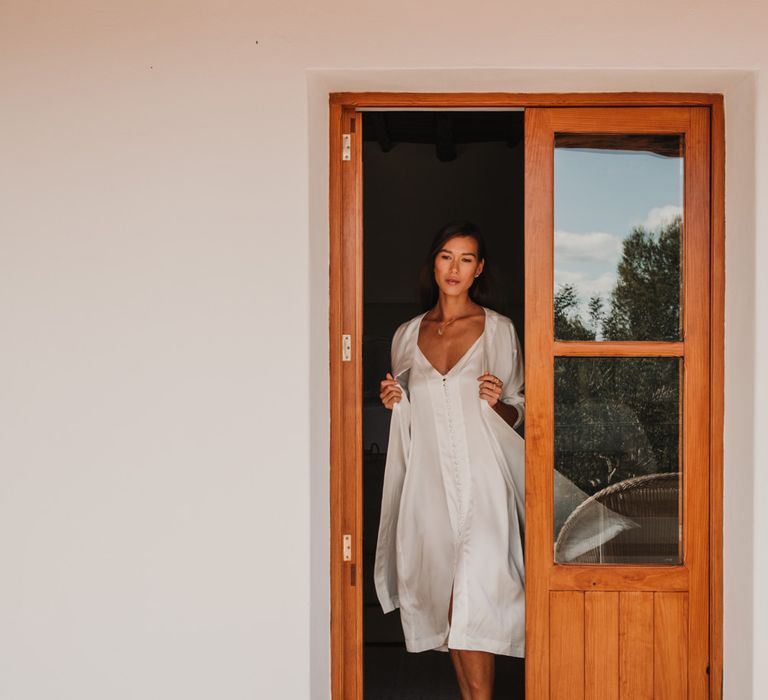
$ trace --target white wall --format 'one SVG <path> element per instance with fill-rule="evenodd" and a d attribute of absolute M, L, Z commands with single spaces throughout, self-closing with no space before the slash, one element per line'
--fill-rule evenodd
<path fill-rule="evenodd" d="M 766 241 L 768 169 L 765 11 L 759 3 L 652 1 L 642 6 L 603 1 L 519 3 L 460 3 L 341 3 L 145 0 L 128 3 L 3 1 L 0 7 L 0 699 L 328 698 L 327 92 L 333 90 L 712 90 L 726 93 L 728 177 L 725 558 L 726 697 L 738 700 L 767 696 L 768 560 L 768 475 L 767 386 L 768 294 Z"/>

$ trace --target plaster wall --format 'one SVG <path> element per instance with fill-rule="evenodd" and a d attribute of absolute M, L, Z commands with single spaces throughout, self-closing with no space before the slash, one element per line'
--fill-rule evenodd
<path fill-rule="evenodd" d="M 768 206 L 758 194 L 768 189 L 768 57 L 763 34 L 768 13 L 762 4 L 651 0 L 641 6 L 597 0 L 524 4 L 503 1 L 386 4 L 160 0 L 99 4 L 83 0 L 52 3 L 5 0 L 0 6 L 0 642 L 0 697 L 12 699 L 329 698 L 328 562 L 327 93 L 340 90 L 507 91 L 676 90 L 724 92 L 727 100 L 727 208 L 725 571 L 725 697 L 738 700 L 768 696 L 768 606 L 762 593 L 768 588 L 768 475 L 768 397 L 768 283 L 766 279 Z"/>

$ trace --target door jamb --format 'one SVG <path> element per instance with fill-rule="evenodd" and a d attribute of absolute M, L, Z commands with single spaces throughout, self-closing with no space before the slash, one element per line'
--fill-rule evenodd
<path fill-rule="evenodd" d="M 602 106 L 705 106 L 710 108 L 711 139 L 710 198 L 711 221 L 710 354 L 711 409 L 710 430 L 710 549 L 709 560 L 710 638 L 710 700 L 722 700 L 723 608 L 723 459 L 724 393 L 725 227 L 725 143 L 723 94 L 663 92 L 631 93 L 432 93 L 341 92 L 329 94 L 329 245 L 330 445 L 331 697 L 335 700 L 363 700 L 362 669 L 362 570 L 357 564 L 362 558 L 362 481 L 361 408 L 357 405 L 361 394 L 362 360 L 361 344 L 362 328 L 362 130 L 360 118 L 352 138 L 352 158 L 342 162 L 342 136 L 358 108 L 440 109 Z M 352 349 L 350 361 L 342 361 L 342 333 L 351 335 Z M 352 533 L 352 560 L 343 561 L 342 536 Z"/>

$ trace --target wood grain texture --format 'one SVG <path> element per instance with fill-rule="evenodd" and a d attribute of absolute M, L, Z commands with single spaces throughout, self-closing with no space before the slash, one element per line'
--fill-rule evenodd
<path fill-rule="evenodd" d="M 549 589 L 556 590 L 609 591 L 613 590 L 644 591 L 666 590 L 673 591 L 686 591 L 689 587 L 689 570 L 684 566 L 632 566 L 611 564 L 589 565 L 553 565 L 549 572 Z"/>
<path fill-rule="evenodd" d="M 551 130 L 540 139 L 546 143 L 556 133 L 682 133 L 685 145 L 683 263 L 683 342 L 674 343 L 642 342 L 613 343 L 552 342 L 552 353 L 573 356 L 675 356 L 683 358 L 681 417 L 683 482 L 680 511 L 683 515 L 684 565 L 679 567 L 579 566 L 550 566 L 548 578 L 548 590 L 616 591 L 641 598 L 627 598 L 622 640 L 620 687 L 626 697 L 651 697 L 653 692 L 653 591 L 686 591 L 694 614 L 690 616 L 685 661 L 688 668 L 677 668 L 678 674 L 686 675 L 691 698 L 707 698 L 709 577 L 709 431 L 710 402 L 709 381 L 710 247 L 709 124 L 709 107 L 624 109 L 568 108 L 553 110 L 546 126 Z M 638 668 L 647 662 L 651 671 L 628 674 L 636 656 Z M 539 198 L 538 207 L 550 207 L 548 190 Z M 631 620 L 641 625 L 634 633 L 627 626 Z M 543 309 L 547 323 L 552 311 L 549 307 Z M 550 609 L 550 626 L 558 624 Z M 546 491 L 547 502 L 552 500 L 551 491 Z M 542 335 L 544 321 L 538 321 Z"/>
<path fill-rule="evenodd" d="M 352 161 L 341 161 L 342 133 L 350 133 L 355 117 L 354 111 L 331 105 L 330 124 L 330 189 L 329 212 L 330 236 L 330 305 L 329 309 L 331 424 L 330 513 L 331 519 L 331 681 L 333 698 L 362 699 L 362 586 L 358 585 L 360 577 L 359 564 L 362 560 L 360 534 L 362 490 L 361 477 L 361 418 L 362 414 L 361 367 L 358 296 L 360 259 L 359 228 L 360 148 L 354 148 Z M 349 332 L 353 338 L 352 362 L 341 362 L 341 335 Z M 342 534 L 352 534 L 353 560 L 345 563 L 342 557 Z"/>
<path fill-rule="evenodd" d="M 584 643 L 584 594 L 580 592 L 566 591 L 550 592 L 550 628 L 549 633 L 550 655 L 550 700 L 584 700 L 584 674 L 585 670 Z"/>
<path fill-rule="evenodd" d="M 585 700 L 618 700 L 619 696 L 619 592 L 585 592 L 585 643 L 585 690 L 584 694 Z"/>
<path fill-rule="evenodd" d="M 363 643 L 363 473 L 363 358 L 362 347 L 363 325 L 363 190 L 363 139 L 362 114 L 350 112 L 350 132 L 352 136 L 352 167 L 354 178 L 354 291 L 354 329 L 352 337 L 355 394 L 354 401 L 354 436 L 355 452 L 351 480 L 354 485 L 354 544 L 353 569 L 351 582 L 353 601 L 354 639 L 354 656 L 356 667 L 356 700 L 364 700 Z"/>
<path fill-rule="evenodd" d="M 576 93 L 523 93 L 489 92 L 450 93 L 440 92 L 341 92 L 329 94 L 330 103 L 347 107 L 368 108 L 419 108 L 428 109 L 443 108 L 558 107 L 574 107 L 609 106 L 614 107 L 637 106 L 674 106 L 709 105 L 721 95 L 706 93 L 648 92 Z"/>
<path fill-rule="evenodd" d="M 555 356 L 613 357 L 684 356 L 684 344 L 680 342 L 626 341 L 554 341 L 553 348 Z"/>
<path fill-rule="evenodd" d="M 619 109 L 600 107 L 592 107 L 562 108 L 552 111 L 551 122 L 553 130 L 557 132 L 580 133 L 643 134 L 655 134 L 664 133 L 675 134 L 684 132 L 689 128 L 691 108 L 687 107 L 638 107 L 630 109 Z"/>
<path fill-rule="evenodd" d="M 620 592 L 619 598 L 619 700 L 653 700 L 654 652 L 654 594 L 650 592 Z"/>
<path fill-rule="evenodd" d="M 360 535 L 361 525 L 359 505 L 362 498 L 359 477 L 362 461 L 361 422 L 362 410 L 361 362 L 358 299 L 359 280 L 358 275 L 360 248 L 358 179 L 360 152 L 353 141 L 351 161 L 342 161 L 341 172 L 342 196 L 342 246 L 341 333 L 352 335 L 352 360 L 341 364 L 343 386 L 341 394 L 342 406 L 342 430 L 343 440 L 341 470 L 343 489 L 341 525 L 343 533 L 352 534 L 353 560 L 343 563 L 344 570 L 341 589 L 343 598 L 344 672 L 344 698 L 362 700 L 362 646 L 361 642 L 362 608 L 360 595 L 362 588 L 352 576 L 362 558 L 360 554 Z M 342 133 L 353 133 L 356 117 L 354 110 L 344 109 L 342 116 Z"/>
<path fill-rule="evenodd" d="M 688 665 L 688 595 L 684 593 L 664 593 L 654 593 L 654 700 L 685 700 L 688 696 L 688 675 L 684 672 Z"/>
<path fill-rule="evenodd" d="M 526 306 L 525 321 L 526 435 L 525 458 L 526 468 L 525 543 L 526 581 L 526 699 L 543 700 L 550 697 L 549 642 L 550 609 L 548 574 L 552 559 L 553 545 L 552 491 L 553 487 L 553 369 L 552 348 L 553 326 L 553 235 L 553 188 L 552 133 L 548 123 L 549 110 L 526 109 L 525 118 L 525 284 Z"/>
<path fill-rule="evenodd" d="M 688 645 L 688 690 L 690 698 L 703 700 L 709 696 L 709 677 L 707 673 L 709 650 L 709 549 L 710 363 L 710 155 L 709 110 L 705 108 L 691 108 L 691 127 L 686 136 L 684 243 L 685 354 L 683 436 L 684 464 L 683 480 L 684 488 L 683 533 L 686 565 L 690 572 L 688 603 L 690 607 Z"/>

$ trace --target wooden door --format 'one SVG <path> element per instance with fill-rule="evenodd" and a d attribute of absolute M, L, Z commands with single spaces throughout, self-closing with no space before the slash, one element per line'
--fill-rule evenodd
<path fill-rule="evenodd" d="M 530 700 L 705 698 L 709 696 L 710 409 L 710 110 L 697 107 L 538 107 L 526 109 L 525 149 L 526 361 L 526 697 Z"/>

